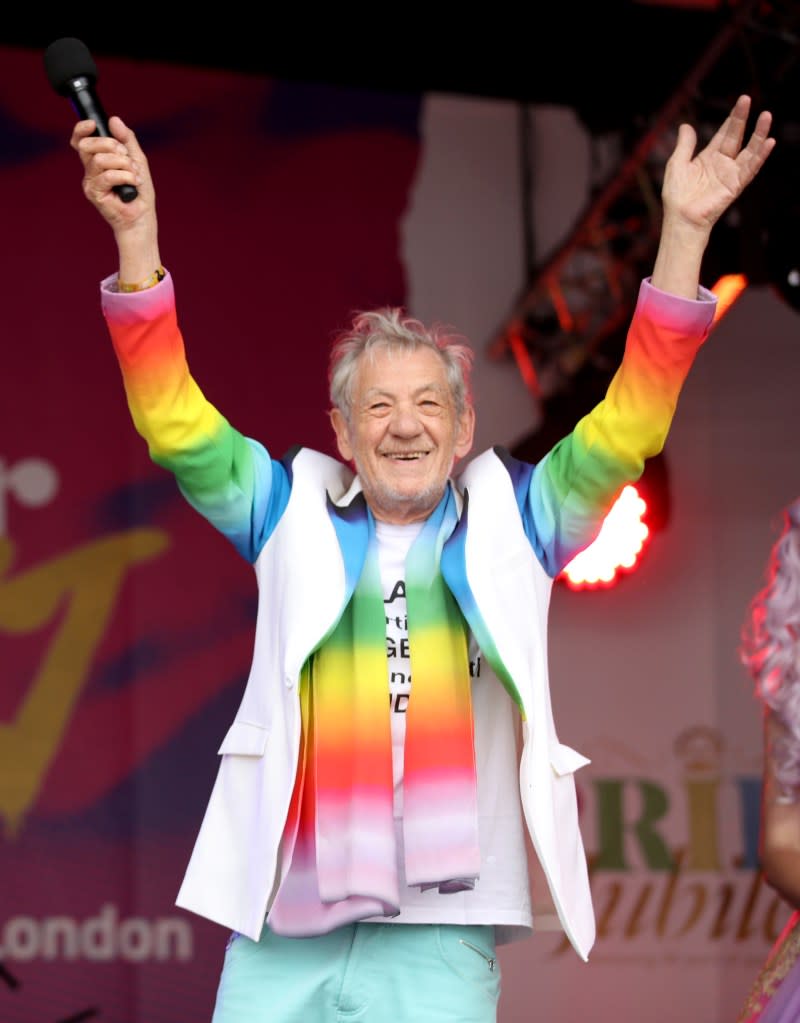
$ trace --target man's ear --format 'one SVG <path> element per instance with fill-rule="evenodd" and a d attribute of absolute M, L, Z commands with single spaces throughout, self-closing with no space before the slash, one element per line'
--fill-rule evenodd
<path fill-rule="evenodd" d="M 330 412 L 330 418 L 336 437 L 338 450 L 344 460 L 350 462 L 353 458 L 353 449 L 350 441 L 349 428 L 345 417 L 339 408 L 334 407 Z"/>
<path fill-rule="evenodd" d="M 460 419 L 456 439 L 455 452 L 455 457 L 459 459 L 464 457 L 468 454 L 472 447 L 474 437 L 475 421 L 475 413 L 474 408 L 470 405 L 464 411 Z"/>

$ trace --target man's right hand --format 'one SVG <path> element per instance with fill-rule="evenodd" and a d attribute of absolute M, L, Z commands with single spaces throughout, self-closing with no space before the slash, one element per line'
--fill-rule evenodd
<path fill-rule="evenodd" d="M 84 169 L 83 186 L 84 195 L 110 225 L 117 242 L 120 258 L 120 280 L 132 282 L 145 280 L 161 265 L 158 250 L 155 192 L 147 159 L 132 130 L 117 116 L 109 118 L 109 128 L 113 137 L 94 136 L 95 124 L 93 120 L 82 120 L 75 125 L 70 143 L 80 157 Z M 113 190 L 116 185 L 134 184 L 139 192 L 137 198 L 128 203 L 123 202 Z"/>

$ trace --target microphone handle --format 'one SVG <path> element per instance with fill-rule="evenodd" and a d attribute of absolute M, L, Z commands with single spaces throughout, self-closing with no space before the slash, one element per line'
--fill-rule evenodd
<path fill-rule="evenodd" d="M 107 116 L 99 99 L 92 89 L 89 79 L 85 77 L 80 77 L 72 80 L 69 97 L 76 112 L 81 119 L 91 119 L 95 121 L 96 127 L 94 135 L 104 137 L 111 137 Z M 135 186 L 128 184 L 113 186 L 113 190 L 123 202 L 127 203 L 137 199 L 138 191 Z"/>

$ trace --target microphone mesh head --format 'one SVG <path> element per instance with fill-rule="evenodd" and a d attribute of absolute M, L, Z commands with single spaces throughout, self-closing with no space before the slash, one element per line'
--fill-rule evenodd
<path fill-rule="evenodd" d="M 58 94 L 68 96 L 70 92 L 70 81 L 76 78 L 85 77 L 93 84 L 97 78 L 97 67 L 87 47 L 81 40 L 71 37 L 65 37 L 52 42 L 44 52 L 45 69 L 51 85 Z"/>

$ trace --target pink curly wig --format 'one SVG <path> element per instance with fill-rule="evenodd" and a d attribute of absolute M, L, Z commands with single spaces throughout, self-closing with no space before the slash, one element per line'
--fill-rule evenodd
<path fill-rule="evenodd" d="M 753 677 L 757 696 L 771 709 L 786 728 L 787 737 L 777 741 L 774 750 L 775 775 L 779 784 L 790 791 L 800 788 L 800 497 L 785 509 L 783 528 L 771 551 L 767 567 L 767 583 L 751 601 L 741 637 L 740 658 Z"/>

